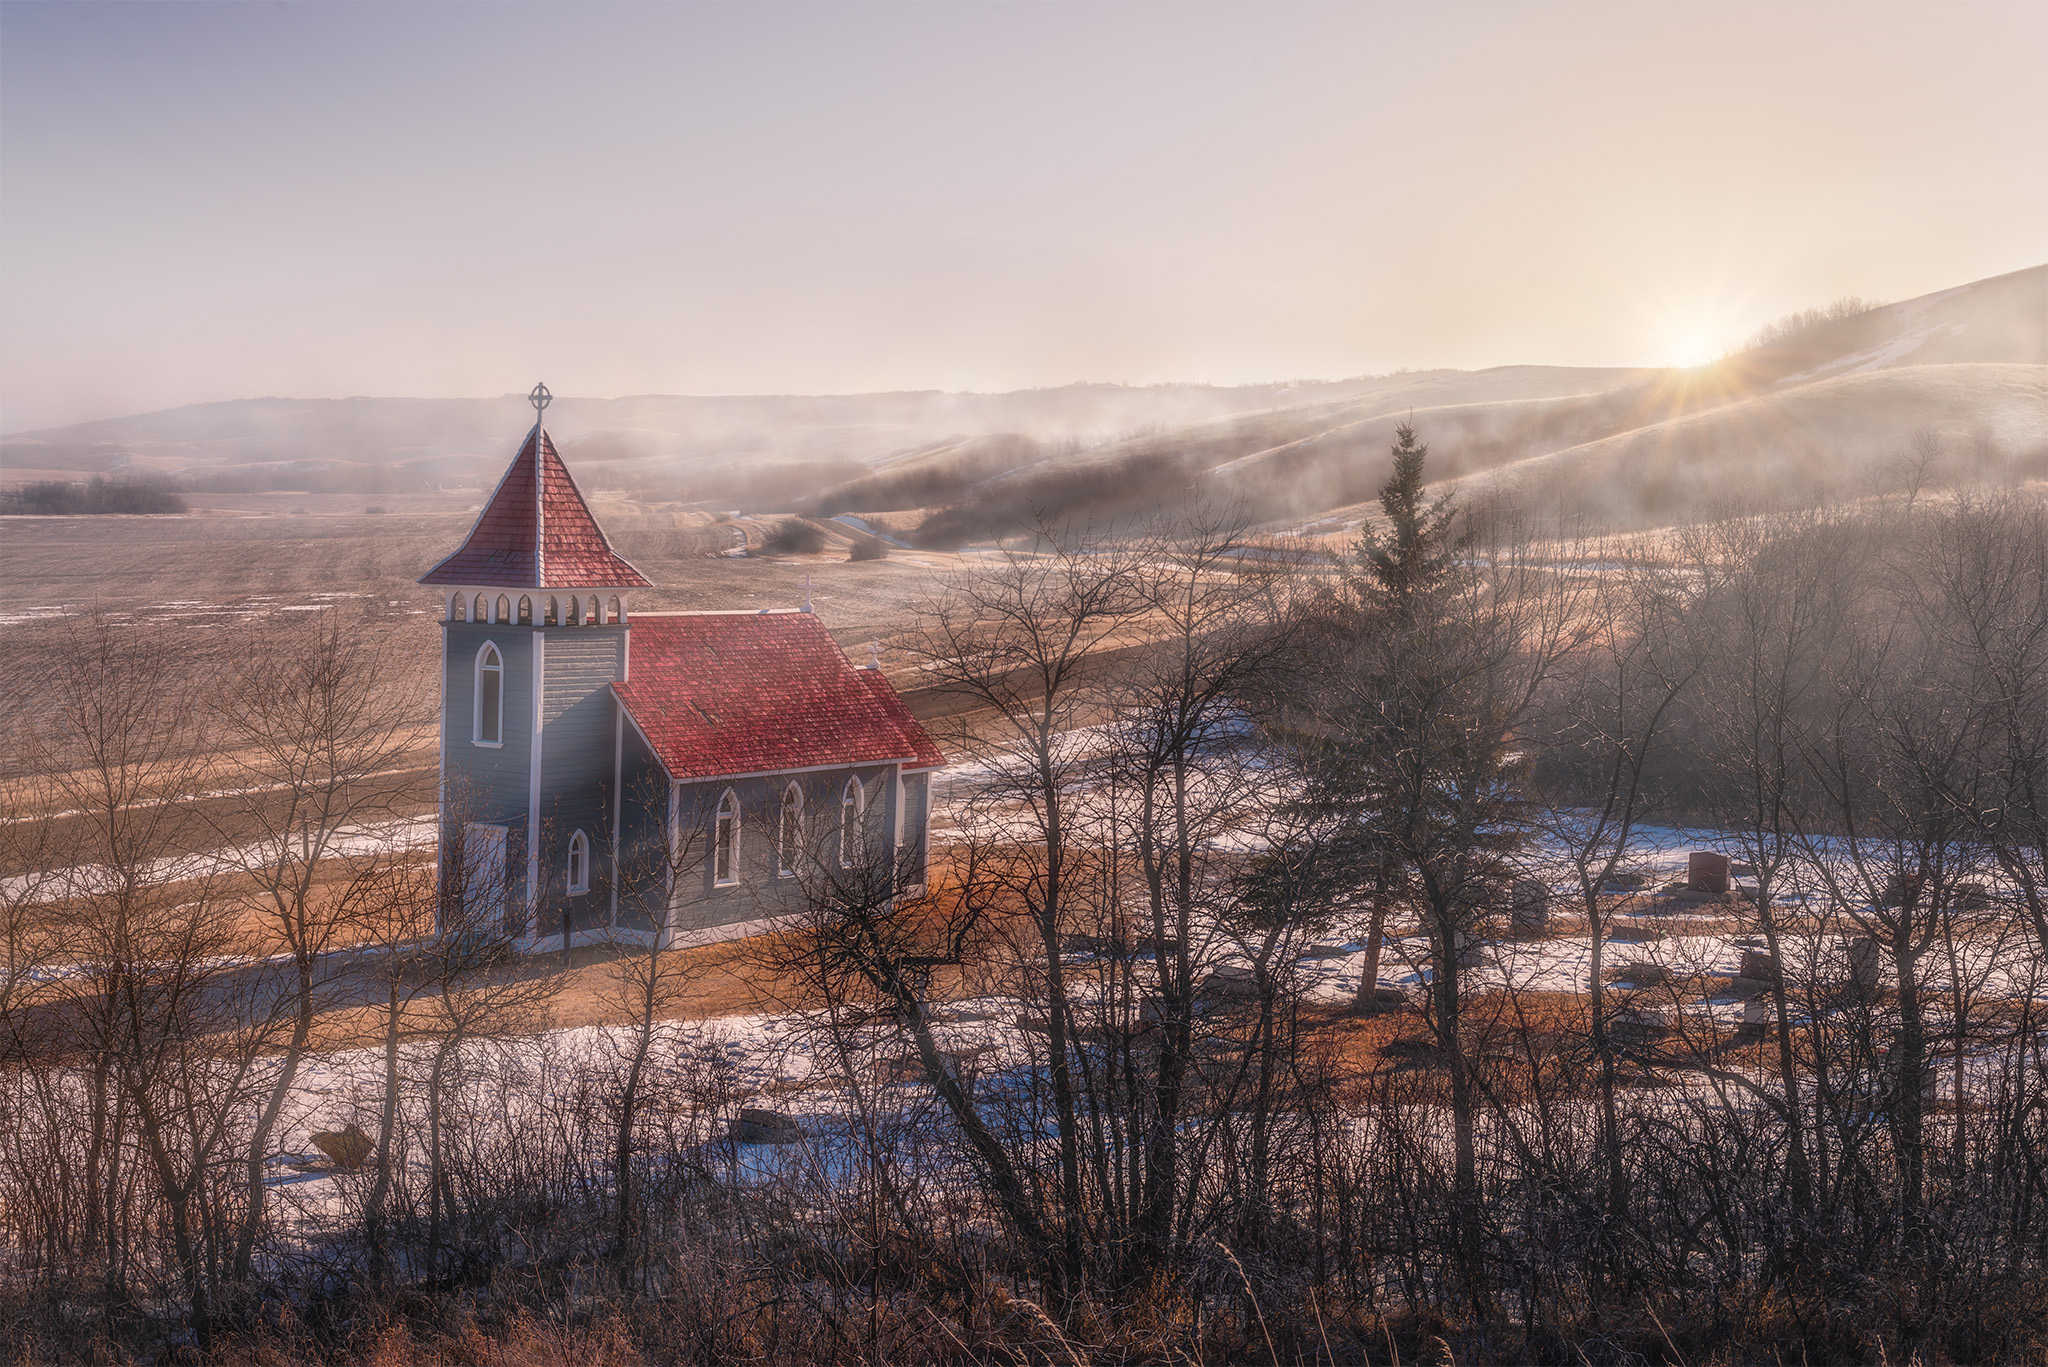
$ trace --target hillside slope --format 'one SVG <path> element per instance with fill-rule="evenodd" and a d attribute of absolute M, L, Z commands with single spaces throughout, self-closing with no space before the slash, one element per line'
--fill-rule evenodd
<path fill-rule="evenodd" d="M 987 539 L 1034 515 L 1136 515 L 1199 491 L 1227 498 L 1274 527 L 1351 514 L 1384 479 L 1395 425 L 1412 419 L 1432 449 L 1432 476 L 1619 525 L 1675 517 L 1734 499 L 1795 501 L 1867 486 L 1907 449 L 1940 450 L 1921 473 L 1936 480 L 2032 478 L 2048 457 L 2048 265 L 1841 317 L 1799 319 L 1767 331 L 1764 343 L 1697 370 L 1508 366 L 1470 372 L 1438 370 L 1289 385 L 1127 387 L 1094 383 L 1000 394 L 901 393 L 829 396 L 559 398 L 549 421 L 585 487 L 627 491 L 649 507 L 671 504 L 812 516 L 890 512 L 932 546 Z M 301 489 L 377 496 L 444 490 L 457 501 L 495 479 L 524 411 L 515 395 L 496 399 L 262 399 L 191 407 L 0 439 L 0 480 L 139 470 L 175 475 L 197 490 Z"/>

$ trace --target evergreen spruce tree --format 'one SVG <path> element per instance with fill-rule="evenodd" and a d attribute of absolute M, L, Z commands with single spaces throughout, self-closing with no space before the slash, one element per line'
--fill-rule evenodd
<path fill-rule="evenodd" d="M 1396 427 L 1392 474 L 1379 490 L 1379 500 L 1391 526 L 1383 536 L 1368 528 L 1360 538 L 1354 583 L 1363 605 L 1376 615 L 1409 617 L 1418 598 L 1426 597 L 1450 577 L 1459 547 L 1450 530 L 1457 511 L 1447 494 L 1426 502 L 1423 490 L 1428 445 L 1417 442 L 1414 427 L 1405 422 Z"/>

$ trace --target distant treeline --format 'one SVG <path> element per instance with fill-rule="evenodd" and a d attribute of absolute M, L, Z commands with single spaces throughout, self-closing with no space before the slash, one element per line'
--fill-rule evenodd
<path fill-rule="evenodd" d="M 275 492 L 319 494 L 381 495 L 423 487 L 430 482 L 410 468 L 336 462 L 332 463 L 287 463 L 246 465 L 213 470 L 187 470 L 177 477 L 178 486 L 193 492 L 212 494 L 241 494 Z"/>
<path fill-rule="evenodd" d="M 115 477 L 95 476 L 83 482 L 35 481 L 0 490 L 0 513 L 50 515 L 103 514 L 173 514 L 187 512 L 186 501 L 170 487 L 168 480 L 154 476 Z"/>
<path fill-rule="evenodd" d="M 1824 338 L 1831 341 L 1846 340 L 1832 335 L 1842 330 L 1837 326 L 1855 319 L 1864 319 L 1887 305 L 1880 301 L 1848 296 L 1837 300 L 1827 306 L 1793 312 L 1767 324 L 1747 339 L 1744 350 L 1763 350 L 1810 343 Z"/>

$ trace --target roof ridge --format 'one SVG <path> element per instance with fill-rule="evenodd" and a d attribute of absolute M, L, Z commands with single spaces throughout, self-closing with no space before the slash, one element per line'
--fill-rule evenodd
<path fill-rule="evenodd" d="M 647 610 L 634 611 L 633 619 L 726 616 L 735 617 L 784 616 L 815 616 L 799 608 L 741 609 Z"/>
<path fill-rule="evenodd" d="M 546 534 L 545 511 L 545 480 L 543 474 L 544 452 L 552 447 L 538 412 L 530 441 L 534 447 L 535 551 L 535 571 L 536 587 L 547 584 L 545 561 Z"/>

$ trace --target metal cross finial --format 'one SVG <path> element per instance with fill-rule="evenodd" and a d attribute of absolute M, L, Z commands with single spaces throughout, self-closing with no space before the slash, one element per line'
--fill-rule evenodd
<path fill-rule="evenodd" d="M 537 425 L 541 419 L 542 411 L 552 402 L 552 396 L 544 383 L 537 383 L 533 390 L 528 395 L 529 402 L 535 407 Z"/>

